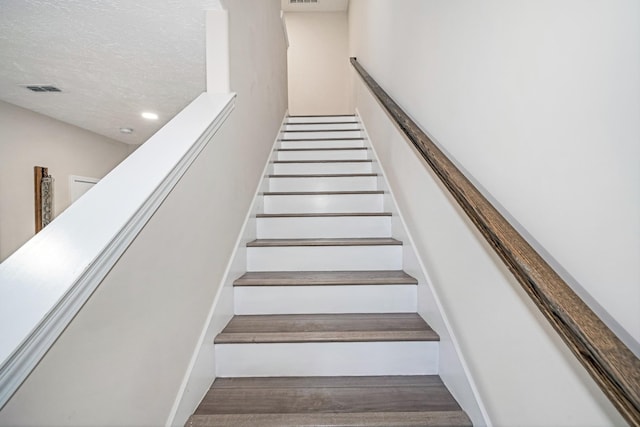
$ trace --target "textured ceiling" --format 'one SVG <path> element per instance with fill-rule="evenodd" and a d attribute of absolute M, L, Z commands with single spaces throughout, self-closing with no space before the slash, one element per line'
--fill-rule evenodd
<path fill-rule="evenodd" d="M 205 9 L 219 9 L 219 0 L 0 0 L 0 99 L 126 143 L 141 144 L 200 93 L 205 90 Z M 61 89 L 61 93 L 33 93 L 20 84 L 52 84 Z M 160 116 L 159 121 L 148 121 L 140 117 L 141 111 L 154 111 Z M 134 134 L 125 135 L 118 130 L 122 127 L 134 128 Z"/>
<path fill-rule="evenodd" d="M 346 11 L 348 8 L 349 0 L 318 0 L 317 3 L 299 3 L 291 4 L 289 0 L 281 0 L 281 7 L 283 11 L 288 12 L 331 12 Z"/>

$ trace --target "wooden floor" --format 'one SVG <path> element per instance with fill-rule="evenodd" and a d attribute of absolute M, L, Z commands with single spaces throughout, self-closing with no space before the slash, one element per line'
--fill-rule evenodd
<path fill-rule="evenodd" d="M 471 422 L 444 386 L 438 376 L 385 376 L 379 377 L 231 378 L 218 378 L 188 422 L 188 426 L 402 426 L 471 426 Z"/>
<path fill-rule="evenodd" d="M 236 315 L 215 339 L 215 344 L 230 343 L 271 343 L 330 342 L 399 341 L 438 341 L 439 337 L 417 313 L 383 313 L 381 314 L 298 314 L 276 315 Z"/>

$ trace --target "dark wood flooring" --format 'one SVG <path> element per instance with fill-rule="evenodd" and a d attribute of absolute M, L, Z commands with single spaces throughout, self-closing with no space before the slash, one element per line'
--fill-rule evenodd
<path fill-rule="evenodd" d="M 234 281 L 234 286 L 304 286 L 359 285 L 385 285 L 389 284 L 408 285 L 417 285 L 417 280 L 402 270 L 395 271 L 321 271 L 267 272 L 247 272 L 239 278 Z"/>
<path fill-rule="evenodd" d="M 417 313 L 376 313 L 374 314 L 297 314 L 275 315 L 236 315 L 215 339 L 215 344 L 232 343 L 271 343 L 338 342 L 391 341 L 438 341 L 439 337 Z"/>
<path fill-rule="evenodd" d="M 369 426 L 471 426 L 471 422 L 444 386 L 438 376 L 381 376 L 377 377 L 235 378 L 218 378 L 188 422 L 188 426 Z"/>

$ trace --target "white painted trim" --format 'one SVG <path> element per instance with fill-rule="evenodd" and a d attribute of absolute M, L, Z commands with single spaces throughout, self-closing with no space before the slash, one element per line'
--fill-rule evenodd
<path fill-rule="evenodd" d="M 74 183 L 78 182 L 83 183 L 97 184 L 101 180 L 98 178 L 88 177 L 73 175 L 69 175 L 69 204 L 74 203 L 78 198 L 74 199 Z"/>
<path fill-rule="evenodd" d="M 394 209 L 393 215 L 398 217 L 407 236 L 402 236 L 403 244 L 405 250 L 411 250 L 425 281 L 425 285 L 428 289 L 437 308 L 440 319 L 446 330 L 444 331 L 437 331 L 441 338 L 446 334 L 452 345 L 457 359 L 454 363 L 458 364 L 471 392 L 474 396 L 478 411 L 482 417 L 481 424 L 474 418 L 474 425 L 481 425 L 489 427 L 493 426 L 479 391 L 460 347 L 456 336 L 447 316 L 440 299 L 421 257 L 417 250 L 416 246 L 395 198 L 394 193 L 389 184 L 386 174 L 370 138 L 364 122 L 363 122 L 358 109 L 356 107 L 356 116 L 360 122 L 365 136 L 365 142 L 372 152 L 372 158 L 376 160 L 376 164 L 386 186 L 385 191 L 390 197 L 393 203 Z M 444 377 L 443 380 L 450 388 Z M 439 362 L 442 365 L 442 356 Z M 457 390 L 451 390 L 453 394 Z"/>
<path fill-rule="evenodd" d="M 242 268 L 246 271 L 246 243 L 256 238 L 256 230 L 255 223 L 257 210 L 261 210 L 259 194 L 265 191 L 264 186 L 268 184 L 268 171 L 274 156 L 276 155 L 275 148 L 279 141 L 276 134 L 270 156 L 267 160 L 242 227 L 237 238 L 234 250 L 227 265 L 222 281 L 213 302 L 198 341 L 166 422 L 165 427 L 180 427 L 185 425 L 189 416 L 194 412 L 215 379 L 215 361 L 207 359 L 204 355 L 207 351 L 207 347 L 213 348 L 213 339 L 226 325 L 234 313 L 233 282 L 235 278 L 231 276 L 234 267 L 240 260 L 243 264 Z M 189 392 L 190 388 L 194 387 L 194 372 L 211 371 L 211 375 L 206 378 L 200 378 L 198 382 L 208 384 L 208 386 Z M 210 367 L 202 369 L 201 365 L 205 363 L 211 363 Z M 224 291 L 229 291 L 229 298 L 223 299 Z M 288 112 L 285 112 L 282 123 L 286 120 Z M 252 220 L 255 225 L 249 228 Z"/>
<path fill-rule="evenodd" d="M 7 402 L 88 299 L 220 127 L 234 108 L 235 94 L 214 94 L 203 93 L 144 144 L 97 184 L 93 189 L 66 210 L 44 229 L 0 265 L 0 370 L 0 409 Z M 154 159 L 154 164 L 149 164 L 149 158 Z M 133 179 L 137 186 L 129 185 Z"/>
<path fill-rule="evenodd" d="M 83 182 L 97 184 L 100 180 L 99 178 L 87 177 L 74 175 L 70 175 L 69 177 L 69 181 L 72 182 Z"/>
<path fill-rule="evenodd" d="M 280 16 L 280 17 L 282 25 L 283 33 L 286 44 L 287 50 L 290 46 L 288 32 L 286 24 L 285 13 L 281 9 Z"/>

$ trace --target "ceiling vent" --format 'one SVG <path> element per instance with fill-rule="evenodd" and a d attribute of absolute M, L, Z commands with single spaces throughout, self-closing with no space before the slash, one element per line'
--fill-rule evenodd
<path fill-rule="evenodd" d="M 60 92 L 62 91 L 58 88 L 54 86 L 50 85 L 20 85 L 34 92 Z"/>
<path fill-rule="evenodd" d="M 318 0 L 289 0 L 289 3 L 292 4 L 303 4 L 318 3 Z"/>

